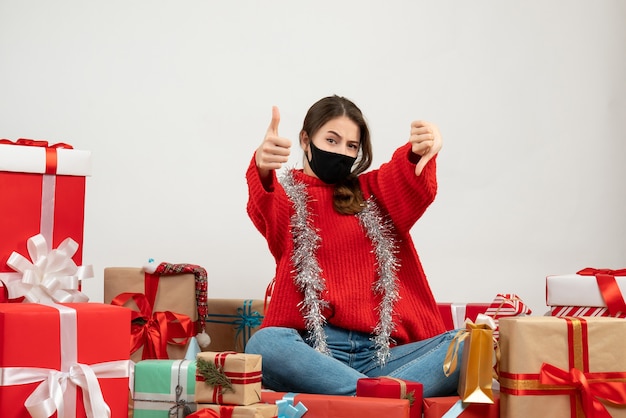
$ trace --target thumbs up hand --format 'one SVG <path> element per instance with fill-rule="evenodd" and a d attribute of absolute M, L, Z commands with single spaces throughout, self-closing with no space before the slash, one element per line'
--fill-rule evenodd
<path fill-rule="evenodd" d="M 280 120 L 280 114 L 278 109 L 275 105 L 272 109 L 272 118 L 262 143 L 257 149 L 255 156 L 255 161 L 262 178 L 266 177 L 273 170 L 280 169 L 282 165 L 287 162 L 290 154 L 291 140 L 280 137 L 278 133 L 278 127 Z"/>

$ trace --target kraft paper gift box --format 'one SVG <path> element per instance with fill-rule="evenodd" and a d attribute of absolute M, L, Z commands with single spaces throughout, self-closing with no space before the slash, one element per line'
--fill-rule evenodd
<path fill-rule="evenodd" d="M 605 269 L 585 268 L 575 274 L 551 275 L 546 277 L 546 304 L 551 307 L 551 316 L 612 316 L 622 318 L 626 317 L 626 305 L 624 298 L 626 291 L 626 269 L 615 270 Z"/>
<path fill-rule="evenodd" d="M 136 362 L 147 359 L 184 359 L 188 344 L 188 339 L 197 333 L 197 321 L 202 322 L 203 311 L 206 307 L 206 277 L 201 280 L 194 274 L 190 273 L 165 275 L 153 274 L 143 268 L 123 267 L 109 267 L 104 269 L 104 303 L 124 304 L 136 312 L 132 329 L 134 341 L 130 358 Z M 161 263 L 167 266 L 182 266 L 184 265 Z M 147 327 L 157 327 L 159 330 L 151 330 Z M 163 328 L 168 335 L 163 335 Z"/>
<path fill-rule="evenodd" d="M 208 409 L 217 413 L 217 416 L 221 418 L 273 418 L 277 416 L 277 406 L 265 403 L 250 404 L 252 405 L 242 406 L 221 405 L 211 404 L 198 404 L 198 418 L 201 418 L 203 409 Z"/>
<path fill-rule="evenodd" d="M 40 234 L 45 238 L 49 249 L 58 247 L 66 238 L 70 238 L 79 245 L 72 258 L 76 265 L 82 264 L 86 175 L 91 176 L 91 152 L 73 149 L 68 144 L 49 144 L 45 141 L 37 141 L 21 139 L 16 141 L 0 140 L 0 238 L 0 280 L 7 282 L 21 276 L 7 265 L 7 260 L 14 251 L 20 254 L 28 254 L 27 241 L 30 237 Z"/>
<path fill-rule="evenodd" d="M 623 346 L 626 339 L 626 319 L 593 317 L 585 318 L 538 316 L 539 317 L 503 318 L 500 322 L 500 337 L 501 357 L 499 374 L 501 415 L 512 418 L 525 417 L 626 417 L 626 407 L 615 404 L 626 404 L 626 351 Z"/>
<path fill-rule="evenodd" d="M 441 418 L 447 414 L 448 417 L 471 418 L 498 418 L 500 415 L 499 393 L 494 391 L 494 404 L 462 403 L 460 396 L 432 397 L 424 398 L 423 405 L 423 418 Z"/>
<path fill-rule="evenodd" d="M 286 406 L 304 408 L 304 418 L 356 418 L 373 417 L 396 418 L 410 418 L 410 407 L 408 399 L 401 399 L 366 397 L 295 393 L 262 391 L 262 402 L 281 404 L 279 408 Z M 296 413 L 297 417 L 303 416 Z"/>
<path fill-rule="evenodd" d="M 134 391 L 133 395 L 134 405 L 134 418 L 160 418 L 183 417 L 196 410 L 196 405 L 194 400 L 196 371 L 195 360 L 142 360 L 135 364 Z"/>
<path fill-rule="evenodd" d="M 357 381 L 356 396 L 402 399 L 408 399 L 410 404 L 410 418 L 422 418 L 422 412 L 423 385 L 422 383 L 398 379 L 391 377 L 384 376 L 373 378 L 362 378 Z"/>
<path fill-rule="evenodd" d="M 260 402 L 261 400 L 262 359 L 260 355 L 231 352 L 199 352 L 196 357 L 196 374 L 195 397 L 196 402 L 203 403 L 234 405 L 240 405 L 244 406 Z"/>
<path fill-rule="evenodd" d="M 65 418 L 86 417 L 85 407 L 92 406 L 92 416 L 103 416 L 103 411 L 110 409 L 112 418 L 126 418 L 128 414 L 129 377 L 132 366 L 128 351 L 130 332 L 129 322 L 131 313 L 129 309 L 98 303 L 78 303 L 47 305 L 37 304 L 7 304 L 0 304 L 0 398 L 0 417 L 5 418 L 21 418 L 30 416 L 25 404 L 32 408 L 33 416 L 43 416 L 44 411 L 56 412 L 52 416 Z"/>
<path fill-rule="evenodd" d="M 248 340 L 258 329 L 264 317 L 264 300 L 237 299 L 209 299 L 206 326 L 206 332 L 211 338 L 211 342 L 207 349 L 214 352 L 225 351 L 229 351 L 244 352 Z"/>

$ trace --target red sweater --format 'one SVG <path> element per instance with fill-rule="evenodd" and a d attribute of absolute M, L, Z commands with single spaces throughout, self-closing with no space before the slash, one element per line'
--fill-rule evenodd
<path fill-rule="evenodd" d="M 415 165 L 409 161 L 410 145 L 406 144 L 395 152 L 390 162 L 377 169 L 358 176 L 365 199 L 374 196 L 381 212 L 389 217 L 393 223 L 399 263 L 397 274 L 400 297 L 394 307 L 394 321 L 396 328 L 392 335 L 397 345 L 428 338 L 444 332 L 445 328 L 410 235 L 410 230 L 435 198 L 437 187 L 435 158 L 428 163 L 419 177 L 414 174 Z M 381 298 L 371 290 L 377 278 L 376 258 L 373 252 L 373 246 L 356 216 L 337 214 L 332 205 L 333 187 L 298 170 L 294 174 L 295 180 L 304 183 L 309 197 L 308 209 L 321 241 L 316 255 L 327 288 L 322 298 L 330 304 L 324 315 L 328 323 L 342 328 L 371 333 L 379 320 L 377 308 Z M 263 186 L 253 158 L 246 174 L 249 190 L 248 213 L 254 224 L 267 240 L 269 249 L 276 261 L 275 284 L 271 300 L 261 327 L 276 326 L 305 330 L 305 324 L 298 304 L 302 301 L 302 294 L 295 285 L 292 260 L 293 242 L 290 226 L 294 208 L 273 172 L 270 186 Z"/>

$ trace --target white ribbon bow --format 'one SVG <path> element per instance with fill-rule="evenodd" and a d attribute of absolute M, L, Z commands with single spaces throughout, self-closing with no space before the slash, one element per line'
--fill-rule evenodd
<path fill-rule="evenodd" d="M 497 329 L 497 324 L 493 318 L 487 315 L 480 313 L 482 314 L 478 314 L 474 323 L 474 324 L 478 325 L 481 324 L 486 325 L 493 330 Z M 472 323 L 472 321 L 468 319 L 464 322 L 467 323 Z"/>
<path fill-rule="evenodd" d="M 78 249 L 78 243 L 67 237 L 57 248 L 49 251 L 47 243 L 43 235 L 39 234 L 28 239 L 27 244 L 28 251 L 31 261 L 17 252 L 13 252 L 7 261 L 7 265 L 16 271 L 22 273 L 21 280 L 10 281 L 7 285 L 10 294 L 12 298 L 24 296 L 28 302 L 46 304 L 76 302 L 86 302 L 90 299 L 83 293 L 78 290 L 80 280 L 94 277 L 92 265 L 77 267 L 72 258 Z"/>

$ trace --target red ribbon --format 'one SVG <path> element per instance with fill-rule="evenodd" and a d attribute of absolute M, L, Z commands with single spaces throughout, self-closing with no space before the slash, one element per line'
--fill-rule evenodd
<path fill-rule="evenodd" d="M 626 404 L 626 382 L 610 381 L 618 378 L 625 379 L 626 373 L 598 373 L 584 372 L 578 369 L 573 368 L 568 372 L 550 364 L 545 363 L 541 366 L 539 378 L 542 384 L 549 385 L 566 386 L 572 388 L 581 394 L 582 405 L 585 416 L 589 417 L 604 418 L 611 418 L 611 414 L 606 409 L 599 399 L 606 401 L 615 405 L 621 405 Z"/>
<path fill-rule="evenodd" d="M 7 139 L 0 139 L 0 144 L 16 145 L 25 146 L 34 146 L 59 149 L 57 148 L 69 149 L 73 149 L 73 147 L 66 143 L 61 143 L 49 144 L 49 142 L 44 140 L 36 140 L 23 138 L 19 138 L 18 140 L 14 142 Z"/>
<path fill-rule="evenodd" d="M 167 344 L 185 345 L 194 333 L 194 326 L 189 316 L 168 311 L 160 312 L 153 312 L 153 307 L 156 295 L 156 290 L 158 286 L 158 276 L 146 274 L 145 287 L 146 294 L 126 292 L 120 294 L 113 299 L 110 304 L 124 306 L 128 300 L 133 299 L 140 311 L 133 311 L 131 317 L 131 354 L 143 346 L 142 359 L 168 359 Z M 133 323 L 138 319 L 142 319 L 143 324 Z M 178 341 L 175 339 L 183 339 Z"/>
<path fill-rule="evenodd" d="M 187 418 L 221 418 L 220 414 L 209 408 L 203 408 L 187 416 Z"/>
<path fill-rule="evenodd" d="M 46 165 L 45 174 L 56 174 L 57 168 L 57 149 L 61 148 L 64 149 L 74 149 L 71 145 L 64 143 L 49 144 L 48 141 L 21 138 L 14 142 L 7 139 L 0 139 L 0 144 L 16 145 L 23 146 L 28 146 L 45 147 L 46 155 Z"/>
<path fill-rule="evenodd" d="M 626 312 L 626 304 L 616 281 L 615 276 L 626 276 L 626 269 L 613 270 L 607 269 L 597 269 L 588 267 L 577 272 L 576 274 L 586 276 L 595 276 L 600 291 L 604 300 L 607 305 L 607 309 L 611 315 L 615 315 L 620 312 Z"/>
<path fill-rule="evenodd" d="M 220 405 L 219 408 L 219 417 L 222 418 L 232 418 L 233 416 L 235 407 L 233 406 L 228 406 Z"/>
<path fill-rule="evenodd" d="M 266 288 L 264 299 L 264 312 L 268 313 L 267 312 L 268 307 L 268 303 L 272 296 L 274 291 L 275 285 L 275 276 L 271 281 Z"/>

